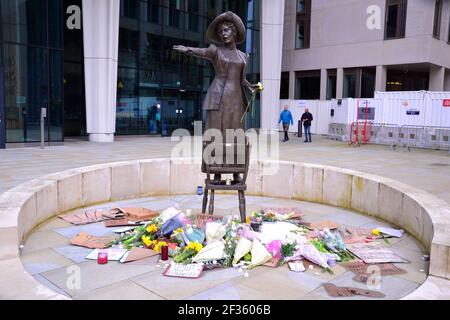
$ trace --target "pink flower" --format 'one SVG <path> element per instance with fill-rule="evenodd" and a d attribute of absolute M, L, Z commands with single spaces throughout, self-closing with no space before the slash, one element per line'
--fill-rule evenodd
<path fill-rule="evenodd" d="M 282 244 L 280 240 L 274 240 L 267 245 L 267 249 L 274 258 L 281 258 L 281 250 Z"/>

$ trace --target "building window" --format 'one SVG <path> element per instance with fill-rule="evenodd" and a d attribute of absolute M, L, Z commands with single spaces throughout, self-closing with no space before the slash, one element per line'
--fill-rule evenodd
<path fill-rule="evenodd" d="M 320 70 L 315 71 L 308 71 L 296 72 L 295 99 L 320 99 Z"/>
<path fill-rule="evenodd" d="M 280 95 L 280 99 L 289 99 L 289 72 L 282 72 L 281 74 L 281 78 Z"/>
<path fill-rule="evenodd" d="M 181 23 L 182 16 L 182 12 L 184 8 L 184 1 L 182 0 L 169 0 L 169 4 L 167 21 L 166 25 L 176 28 L 181 28 L 182 26 L 182 21 Z"/>
<path fill-rule="evenodd" d="M 374 97 L 375 85 L 376 73 L 376 69 L 375 67 L 372 67 L 368 68 L 362 68 L 361 73 L 361 84 L 360 97 L 363 98 L 372 98 Z"/>
<path fill-rule="evenodd" d="M 122 16 L 134 19 L 138 19 L 139 4 L 140 4 L 139 0 L 124 0 L 122 3 L 123 7 L 123 11 Z"/>
<path fill-rule="evenodd" d="M 326 99 L 329 100 L 334 99 L 336 98 L 337 78 L 337 70 L 335 69 L 331 69 L 333 70 L 327 70 L 327 89 Z"/>
<path fill-rule="evenodd" d="M 374 96 L 375 86 L 376 68 L 372 67 L 367 67 L 363 68 L 344 69 L 344 86 L 343 98 L 373 98 Z"/>
<path fill-rule="evenodd" d="M 441 23 L 442 13 L 442 9 L 443 1 L 441 0 L 436 0 L 435 3 L 435 11 L 433 27 L 433 36 L 438 39 L 440 38 Z"/>
<path fill-rule="evenodd" d="M 448 33 L 448 38 L 447 41 L 449 45 L 450 43 L 450 16 L 449 18 Z"/>
<path fill-rule="evenodd" d="M 429 72 L 413 71 L 407 71 L 407 69 L 400 70 L 396 69 L 387 69 L 387 76 L 386 91 L 413 91 L 428 90 L 429 86 Z"/>
<path fill-rule="evenodd" d="M 161 8 L 159 4 L 159 0 L 149 0 L 147 4 L 147 21 L 152 23 L 159 24 L 161 23 L 161 12 L 160 8 Z"/>
<path fill-rule="evenodd" d="M 295 48 L 299 49 L 310 48 L 310 40 L 311 18 L 311 0 L 297 0 L 296 17 L 296 35 Z"/>
<path fill-rule="evenodd" d="M 200 27 L 199 22 L 200 22 L 199 15 L 199 11 L 200 7 L 199 5 L 199 1 L 195 0 L 188 0 L 187 5 L 187 30 L 191 31 L 198 32 Z"/>
<path fill-rule="evenodd" d="M 356 81 L 359 79 L 359 69 L 345 69 L 344 72 L 343 97 L 346 98 L 355 98 L 357 97 L 357 93 L 359 90 L 360 81 Z"/>
<path fill-rule="evenodd" d="M 387 0 L 386 5 L 385 35 L 385 40 L 391 39 L 404 38 L 405 36 L 406 21 L 407 11 L 407 0 Z"/>

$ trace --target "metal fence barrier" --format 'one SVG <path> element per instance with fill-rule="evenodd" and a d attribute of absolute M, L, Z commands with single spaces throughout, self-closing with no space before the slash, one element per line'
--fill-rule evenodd
<path fill-rule="evenodd" d="M 339 141 L 349 141 L 349 130 L 348 125 L 344 124 L 335 123 L 331 123 L 329 126 L 329 133 L 327 136 L 329 139 Z"/>
<path fill-rule="evenodd" d="M 334 140 L 354 143 L 357 145 L 364 142 L 364 134 L 368 143 L 386 145 L 390 146 L 393 151 L 398 147 L 406 148 L 409 152 L 413 148 L 426 148 L 440 150 L 449 150 L 450 155 L 450 127 L 439 127 L 425 126 L 405 125 L 401 126 L 394 124 L 368 122 L 365 127 L 363 123 L 354 123 L 350 126 L 345 124 L 334 123 L 330 124 L 328 138 Z"/>

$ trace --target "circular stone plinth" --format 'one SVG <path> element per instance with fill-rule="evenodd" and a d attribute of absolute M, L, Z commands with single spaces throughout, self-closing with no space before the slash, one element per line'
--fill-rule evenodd
<path fill-rule="evenodd" d="M 162 275 L 164 269 L 159 263 L 159 256 L 125 264 L 112 261 L 105 265 L 99 265 L 96 261 L 84 259 L 92 250 L 70 245 L 70 239 L 82 231 L 98 236 L 112 234 L 112 228 L 105 228 L 103 222 L 81 226 L 74 226 L 58 218 L 54 218 L 36 229 L 28 238 L 21 253 L 22 262 L 28 272 L 44 285 L 58 292 L 74 299 L 227 299 L 330 299 L 322 284 L 332 283 L 338 286 L 349 286 L 367 289 L 367 285 L 353 280 L 355 274 L 338 265 L 333 268 L 334 275 L 324 272 L 318 267 L 299 273 L 291 272 L 286 265 L 276 268 L 261 266 L 252 270 L 246 275 L 234 268 L 205 271 L 199 279 L 186 279 L 166 277 Z M 400 299 L 414 291 L 426 280 L 429 264 L 421 259 L 426 250 L 413 237 L 405 234 L 401 239 L 389 238 L 390 249 L 411 263 L 394 264 L 404 270 L 404 274 L 392 276 L 383 276 L 378 288 L 372 288 L 385 294 L 387 299 Z M 307 222 L 330 220 L 344 226 L 374 228 L 380 226 L 390 226 L 386 223 L 348 210 L 335 207 L 306 202 L 264 197 L 247 196 L 247 212 L 267 207 L 295 207 L 304 213 L 303 220 Z M 192 209 L 193 213 L 201 213 L 202 196 L 190 195 L 181 196 L 151 197 L 104 204 L 88 208 L 108 210 L 116 206 L 135 207 L 143 207 L 159 211 L 177 205 L 182 209 Z M 236 195 L 216 195 L 215 214 L 221 215 L 238 214 L 238 201 Z M 361 296 L 355 296 L 347 299 L 368 299 Z"/>

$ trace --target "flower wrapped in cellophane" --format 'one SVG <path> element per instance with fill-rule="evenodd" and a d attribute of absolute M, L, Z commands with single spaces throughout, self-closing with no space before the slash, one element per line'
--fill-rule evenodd
<path fill-rule="evenodd" d="M 190 263 L 192 262 L 192 258 L 196 256 L 203 248 L 202 244 L 198 242 L 190 242 L 187 246 L 186 245 L 176 257 L 175 255 L 174 261 L 177 263 Z"/>

